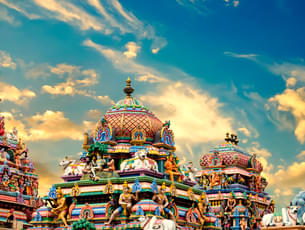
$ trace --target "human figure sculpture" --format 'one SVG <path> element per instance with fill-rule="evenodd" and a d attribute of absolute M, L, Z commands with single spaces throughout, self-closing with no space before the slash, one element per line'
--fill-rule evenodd
<path fill-rule="evenodd" d="M 255 185 L 255 190 L 256 192 L 260 192 L 261 190 L 261 176 L 259 175 L 256 176 Z"/>
<path fill-rule="evenodd" d="M 169 202 L 166 195 L 165 194 L 166 190 L 166 186 L 164 181 L 159 190 L 159 191 L 158 195 L 155 190 L 154 195 L 152 198 L 152 200 L 156 202 L 158 205 L 160 213 L 165 213 L 169 215 L 171 220 L 173 220 L 176 224 L 176 220 L 175 217 L 170 209 L 168 208 Z"/>
<path fill-rule="evenodd" d="M 167 159 L 164 165 L 165 169 L 165 172 L 168 173 L 171 181 L 174 181 L 174 175 L 178 175 L 179 176 L 179 180 L 181 180 L 181 174 L 179 173 L 179 169 L 176 163 L 173 158 L 172 154 L 170 154 L 167 158 Z"/>
<path fill-rule="evenodd" d="M 89 174 L 91 178 L 95 179 L 96 177 L 95 169 L 94 167 L 96 166 L 94 162 L 94 160 L 93 162 L 89 156 L 87 156 L 86 159 L 86 163 L 84 169 L 81 171 L 85 174 Z"/>
<path fill-rule="evenodd" d="M 240 220 L 240 224 L 239 222 L 241 230 L 246 230 L 247 228 L 247 222 L 245 218 L 244 217 Z"/>
<path fill-rule="evenodd" d="M 198 210 L 200 214 L 199 219 L 201 225 L 200 230 L 202 230 L 205 222 L 207 218 L 205 215 L 206 212 L 207 202 L 205 193 L 203 192 L 200 197 L 199 200 L 198 206 Z"/>
<path fill-rule="evenodd" d="M 115 170 L 115 163 L 114 159 L 112 159 L 110 155 L 106 155 L 105 157 L 109 159 L 109 163 L 108 161 L 107 164 L 108 168 L 103 169 L 103 171 L 110 172 L 116 171 Z"/>
<path fill-rule="evenodd" d="M 219 175 L 218 173 L 214 171 L 209 177 L 210 181 L 210 189 L 213 189 L 213 187 L 221 184 L 221 180 Z"/>
<path fill-rule="evenodd" d="M 127 181 L 124 181 L 123 188 L 123 193 L 120 195 L 119 200 L 119 204 L 120 206 L 114 211 L 110 217 L 109 221 L 105 224 L 111 224 L 112 220 L 123 212 L 124 215 L 127 215 L 127 212 L 131 213 L 132 205 L 132 201 L 138 201 L 138 192 L 140 191 L 136 191 L 136 195 L 134 196 L 131 192 L 131 190 L 127 183 Z"/>
<path fill-rule="evenodd" d="M 225 207 L 225 212 L 232 212 L 232 211 L 236 204 L 236 199 L 235 201 L 232 191 L 230 194 L 229 200 L 228 198 L 226 209 Z"/>
<path fill-rule="evenodd" d="M 58 187 L 56 191 L 56 195 L 57 197 L 56 201 L 54 200 L 53 200 L 55 208 L 52 208 L 51 212 L 57 216 L 57 217 L 56 221 L 60 219 L 61 219 L 66 227 L 68 226 L 66 219 L 66 215 L 68 210 L 68 206 L 66 202 L 66 198 L 64 196 L 62 191 L 60 187 Z"/>

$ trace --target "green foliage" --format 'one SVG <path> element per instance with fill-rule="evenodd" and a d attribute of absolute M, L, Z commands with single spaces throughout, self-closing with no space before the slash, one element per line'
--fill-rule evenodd
<path fill-rule="evenodd" d="M 78 221 L 73 223 L 72 228 L 71 230 L 96 230 L 96 227 L 86 219 L 81 219 Z"/>
<path fill-rule="evenodd" d="M 107 144 L 99 143 L 101 142 L 97 142 L 95 143 L 90 145 L 88 152 L 89 156 L 91 156 L 95 153 L 93 152 L 98 152 L 100 154 L 107 153 L 108 149 L 108 145 Z"/>

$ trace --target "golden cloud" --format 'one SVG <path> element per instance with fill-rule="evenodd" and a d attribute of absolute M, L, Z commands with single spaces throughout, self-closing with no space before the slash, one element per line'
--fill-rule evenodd
<path fill-rule="evenodd" d="M 295 90 L 293 89 L 286 89 L 283 93 L 275 95 L 275 96 L 269 99 L 269 102 L 273 103 L 276 107 L 278 111 L 283 112 L 287 112 L 291 113 L 294 117 L 296 121 L 295 134 L 300 143 L 304 143 L 305 141 L 305 87 L 300 88 Z"/>
<path fill-rule="evenodd" d="M 48 110 L 41 114 L 37 114 L 29 118 L 27 118 L 27 122 L 30 127 L 29 132 L 31 141 L 42 140 L 51 140 L 56 141 L 64 139 L 81 140 L 83 139 L 83 134 L 87 127 L 89 129 L 90 123 L 83 122 L 82 126 L 75 123 L 69 119 L 65 117 L 63 112 L 57 111 Z"/>
<path fill-rule="evenodd" d="M 36 97 L 36 93 L 30 90 L 26 89 L 19 89 L 12 85 L 2 82 L 0 82 L 0 97 L 2 100 L 6 100 L 12 102 L 16 104 L 21 105 L 28 102 L 31 99 L 35 97 Z"/>
<path fill-rule="evenodd" d="M 160 90 L 157 94 L 151 95 L 150 94 L 141 96 L 140 99 L 149 103 L 160 118 L 164 120 L 171 118 L 172 128 L 174 131 L 176 139 L 184 143 L 195 144 L 206 143 L 212 141 L 220 141 L 226 132 L 232 130 L 232 118 L 223 116 L 219 110 L 221 106 L 217 99 L 210 96 L 208 94 L 196 89 L 189 85 L 179 82 L 176 83 L 172 83 Z"/>
<path fill-rule="evenodd" d="M 77 124 L 69 119 L 70 118 L 65 117 L 63 112 L 57 111 L 47 110 L 42 114 L 38 113 L 33 116 L 24 118 L 23 121 L 15 118 L 13 113 L 5 112 L 1 113 L 2 116 L 3 114 L 6 118 L 5 122 L 6 130 L 10 130 L 16 126 L 19 132 L 19 136 L 24 140 L 29 141 L 38 141 L 43 140 L 58 141 L 64 139 L 83 140 L 83 134 L 87 129 L 92 129 L 95 124 L 94 122 L 87 121 L 83 121 L 82 124 Z"/>

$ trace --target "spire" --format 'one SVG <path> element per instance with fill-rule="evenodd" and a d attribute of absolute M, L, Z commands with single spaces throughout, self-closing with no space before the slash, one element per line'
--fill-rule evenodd
<path fill-rule="evenodd" d="M 126 81 L 126 88 L 125 86 L 124 91 L 126 94 L 127 99 L 129 97 L 131 97 L 131 93 L 132 94 L 134 90 L 131 85 L 131 81 L 129 77 L 128 78 Z"/>

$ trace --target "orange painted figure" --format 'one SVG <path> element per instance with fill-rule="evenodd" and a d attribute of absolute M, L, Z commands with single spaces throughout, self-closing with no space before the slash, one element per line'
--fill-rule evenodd
<path fill-rule="evenodd" d="M 108 168 L 103 169 L 103 171 L 111 172 L 115 171 L 115 164 L 114 159 L 113 159 L 108 155 L 104 156 L 109 159 L 111 160 L 107 163 Z"/>
<path fill-rule="evenodd" d="M 221 184 L 221 180 L 219 175 L 218 173 L 214 171 L 210 176 L 209 178 L 210 180 L 210 189 L 213 189 L 213 187 Z"/>
<path fill-rule="evenodd" d="M 174 157 L 170 154 L 167 159 L 164 166 L 165 168 L 165 172 L 169 174 L 171 182 L 172 181 L 174 181 L 174 175 L 178 175 L 180 179 L 181 173 L 180 175 L 178 167 L 177 165 L 173 158 Z"/>

